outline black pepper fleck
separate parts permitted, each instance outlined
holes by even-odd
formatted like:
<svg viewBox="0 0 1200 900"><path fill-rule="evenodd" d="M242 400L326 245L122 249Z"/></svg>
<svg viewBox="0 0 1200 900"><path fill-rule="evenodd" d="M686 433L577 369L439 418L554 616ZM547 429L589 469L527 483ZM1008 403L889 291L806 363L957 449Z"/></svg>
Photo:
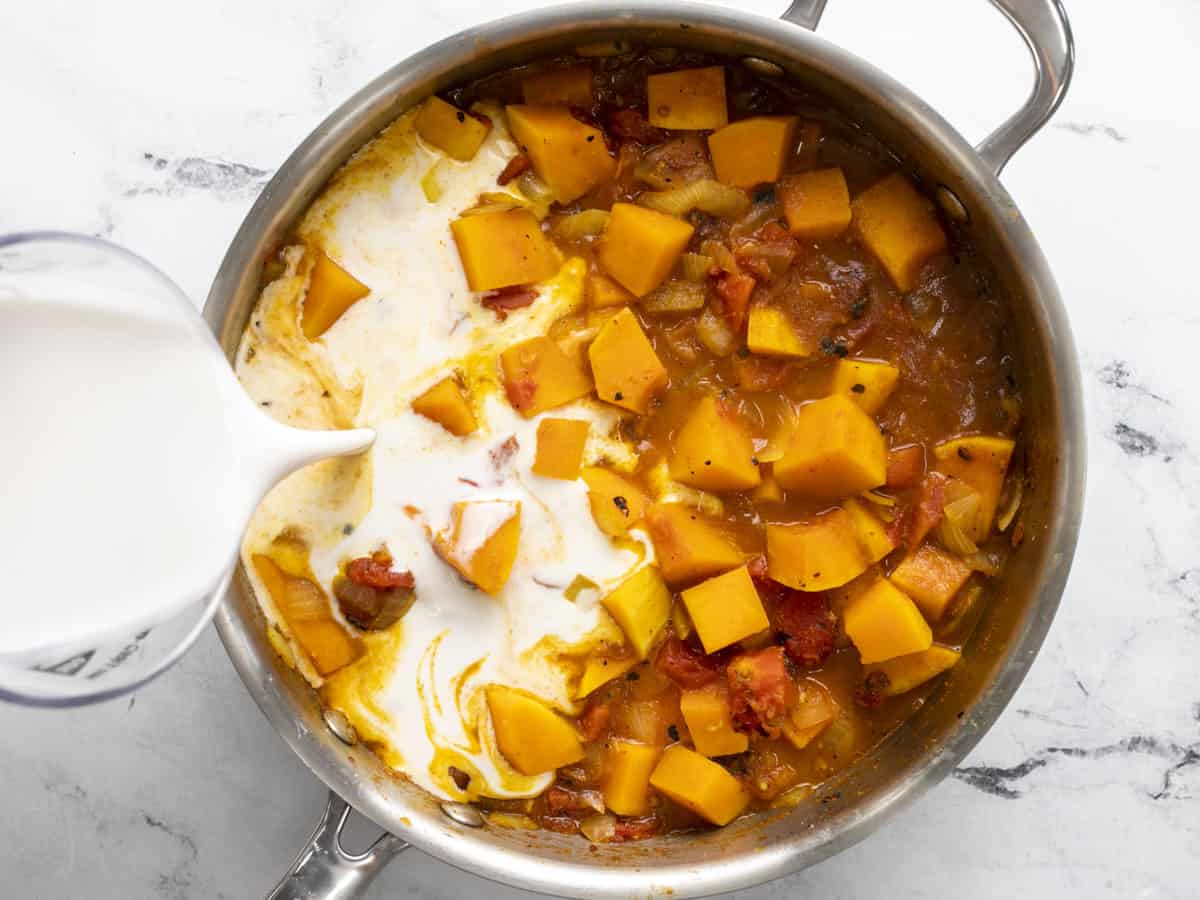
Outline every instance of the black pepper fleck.
<svg viewBox="0 0 1200 900"><path fill-rule="evenodd" d="M627 673L626 678L629 681L639 681L640 677L639 673L635 671L631 671Z"/></svg>
<svg viewBox="0 0 1200 900"><path fill-rule="evenodd" d="M354 529L354 525L348 523L343 526L342 530L342 534L348 536L353 533Z"/></svg>
<svg viewBox="0 0 1200 900"><path fill-rule="evenodd" d="M678 729L676 725L673 724L669 725L667 730L668 736L672 741L679 741L680 737Z"/></svg>
<svg viewBox="0 0 1200 900"><path fill-rule="evenodd" d="M465 122L465 113L461 111L457 111L456 115L458 122L463 123Z"/></svg>
<svg viewBox="0 0 1200 900"><path fill-rule="evenodd" d="M619 401L623 400L623 393L619 391L614 394L614 400Z"/></svg>
<svg viewBox="0 0 1200 900"><path fill-rule="evenodd" d="M593 142L595 137L595 135L589 135L585 138L587 142Z"/></svg>
<svg viewBox="0 0 1200 900"><path fill-rule="evenodd" d="M972 460L972 456L970 452L966 447L961 446L957 448L957 454L960 459L968 462Z"/></svg>
<svg viewBox="0 0 1200 900"><path fill-rule="evenodd" d="M628 503L625 497L619 495L613 497L614 504L627 518L629 514L629 510Z"/></svg>
<svg viewBox="0 0 1200 900"><path fill-rule="evenodd" d="M864 394L866 389L864 384L858 383L851 386L851 392L858 394Z"/></svg>

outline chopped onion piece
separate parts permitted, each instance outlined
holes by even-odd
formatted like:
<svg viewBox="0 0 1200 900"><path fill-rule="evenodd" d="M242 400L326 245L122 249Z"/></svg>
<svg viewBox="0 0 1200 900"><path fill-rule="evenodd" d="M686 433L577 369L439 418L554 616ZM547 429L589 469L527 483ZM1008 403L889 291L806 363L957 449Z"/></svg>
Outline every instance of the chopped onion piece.
<svg viewBox="0 0 1200 900"><path fill-rule="evenodd" d="M736 336L724 318L716 314L710 309L706 309L697 321L696 326L697 337L706 348L715 355L723 357L732 353L736 347Z"/></svg>
<svg viewBox="0 0 1200 900"><path fill-rule="evenodd" d="M651 209L678 217L684 217L693 210L698 209L706 213L723 218L731 218L743 215L751 202L743 191L710 179L702 179L685 186L665 191L646 192L639 196L637 202Z"/></svg>
<svg viewBox="0 0 1200 900"><path fill-rule="evenodd" d="M978 552L978 547L955 521L944 515L937 527L937 536L940 543L950 552L962 557L968 557Z"/></svg>
<svg viewBox="0 0 1200 900"><path fill-rule="evenodd" d="M713 265L713 259L706 255L688 252L681 255L680 263L681 274L686 281L693 282L702 282L706 280Z"/></svg>
<svg viewBox="0 0 1200 900"><path fill-rule="evenodd" d="M568 216L558 221L554 226L554 230L557 235L568 240L596 237L602 233L607 225L611 214L605 210L595 209L589 209Z"/></svg>
<svg viewBox="0 0 1200 900"><path fill-rule="evenodd" d="M1015 476L1010 482L1011 487L1008 493L1007 500L997 519L996 526L1000 532L1006 531L1014 519L1021 505L1023 497L1023 479Z"/></svg>
<svg viewBox="0 0 1200 900"><path fill-rule="evenodd" d="M706 284L672 279L661 286L640 301L642 308L649 313L673 313L694 312L704 307L707 295Z"/></svg>
<svg viewBox="0 0 1200 900"><path fill-rule="evenodd" d="M897 504L895 498L879 493L873 490L864 491L860 496L871 503L885 507L893 507Z"/></svg>
<svg viewBox="0 0 1200 900"><path fill-rule="evenodd" d="M594 843L604 843L611 842L615 837L617 821L615 816L605 814L588 817L580 823L580 831L586 839Z"/></svg>

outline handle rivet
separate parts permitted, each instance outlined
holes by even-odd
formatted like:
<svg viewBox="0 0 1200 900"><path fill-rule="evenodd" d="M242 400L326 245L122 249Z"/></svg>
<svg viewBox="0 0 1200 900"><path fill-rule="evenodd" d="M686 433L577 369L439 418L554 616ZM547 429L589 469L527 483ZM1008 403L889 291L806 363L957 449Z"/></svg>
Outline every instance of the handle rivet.
<svg viewBox="0 0 1200 900"><path fill-rule="evenodd" d="M457 823L470 828L482 828L485 823L482 815L476 807L470 804L453 802L446 802L441 805L441 809L446 816Z"/></svg>
<svg viewBox="0 0 1200 900"><path fill-rule="evenodd" d="M323 718L330 731L341 741L345 744L351 746L355 745L358 739L357 732L344 713L334 709L324 709Z"/></svg>
<svg viewBox="0 0 1200 900"><path fill-rule="evenodd" d="M969 214L965 206L954 192L944 185L939 185L936 190L936 196L939 204L948 216L955 222L964 223L969 222Z"/></svg>
<svg viewBox="0 0 1200 900"><path fill-rule="evenodd" d="M773 62L757 57L745 57L742 61L743 65L752 72L767 77L775 78L782 77L785 73L784 69L779 65Z"/></svg>

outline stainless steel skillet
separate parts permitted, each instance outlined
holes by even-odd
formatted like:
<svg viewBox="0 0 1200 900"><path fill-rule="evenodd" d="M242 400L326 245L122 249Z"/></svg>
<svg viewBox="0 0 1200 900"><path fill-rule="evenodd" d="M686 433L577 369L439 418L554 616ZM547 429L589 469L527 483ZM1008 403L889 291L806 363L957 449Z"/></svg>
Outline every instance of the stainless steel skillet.
<svg viewBox="0 0 1200 900"><path fill-rule="evenodd" d="M1012 297L1027 406L1025 540L1005 574L1003 601L991 605L960 664L919 712L808 805L740 820L722 830L591 848L580 838L487 828L471 808L443 804L386 771L370 751L340 738L348 736L336 717L325 717L314 692L269 648L261 615L243 573L239 572L216 618L218 632L249 691L284 739L331 791L328 809L313 835L272 897L353 898L396 853L410 844L475 874L534 891L589 898L704 895L745 887L804 868L858 841L948 773L995 721L1027 671L1050 625L1063 590L1077 538L1085 474L1084 424L1077 357L1060 296L1036 239L997 177L1007 160L1052 115L1067 88L1073 64L1071 33L1060 0L991 0L1017 28L1035 60L1035 87L1023 107L975 149L923 101L881 71L812 33L826 0L796 0L781 21L694 2L599 2L553 7L478 26L446 39L401 62L347 101L306 139L272 179L240 228L214 281L204 313L231 360L257 294L261 267L337 167L393 118L429 94L498 69L589 42L613 38L706 50L802 83L888 145L969 231L973 242L988 256ZM364 854L350 857L338 842L349 804L390 832Z"/></svg>

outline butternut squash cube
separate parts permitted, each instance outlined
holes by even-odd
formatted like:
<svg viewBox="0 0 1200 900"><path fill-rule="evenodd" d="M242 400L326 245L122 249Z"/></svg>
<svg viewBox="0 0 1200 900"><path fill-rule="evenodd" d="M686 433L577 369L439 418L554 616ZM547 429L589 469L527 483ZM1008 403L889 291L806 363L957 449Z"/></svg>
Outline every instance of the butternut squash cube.
<svg viewBox="0 0 1200 900"><path fill-rule="evenodd" d="M932 645L932 632L920 611L909 597L886 579L881 577L851 600L843 614L843 624L846 633L858 650L863 664L875 663L926 650Z"/></svg>
<svg viewBox="0 0 1200 900"><path fill-rule="evenodd" d="M827 168L787 176L779 181L778 194L790 232L801 239L810 240L830 239L840 236L850 224L852 216L849 191L841 168Z"/></svg>
<svg viewBox="0 0 1200 900"><path fill-rule="evenodd" d="M588 658L575 693L575 699L583 699L605 684L624 675L638 664L639 660L633 657L616 658L593 656Z"/></svg>
<svg viewBox="0 0 1200 900"><path fill-rule="evenodd" d="M357 660L365 652L362 641L348 632L333 616L328 598L315 582L285 571L269 556L255 553L252 557L253 566L294 640L319 674L324 677Z"/></svg>
<svg viewBox="0 0 1200 900"><path fill-rule="evenodd" d="M606 469L598 467L584 467L581 475L588 488L590 508L594 519L601 531L612 537L620 538L626 536L630 528L642 521L650 502L649 497L630 479Z"/></svg>
<svg viewBox="0 0 1200 900"><path fill-rule="evenodd" d="M415 128L422 139L457 160L466 161L473 159L490 131L490 124L463 111L435 96L431 96L422 105L416 117Z"/></svg>
<svg viewBox="0 0 1200 900"><path fill-rule="evenodd" d="M628 816L641 816L649 812L650 778L659 757L659 748L653 745L615 738L607 747L605 768L607 772L603 787L605 804L614 814Z"/></svg>
<svg viewBox="0 0 1200 900"><path fill-rule="evenodd" d="M521 505L519 501L498 500L456 502L451 509L451 522L449 528L435 537L434 547L441 557L452 566L468 581L490 595L497 595L507 581L516 557L520 536L520 521Z"/></svg>
<svg viewBox="0 0 1200 900"><path fill-rule="evenodd" d="M693 509L681 504L668 503L650 505L645 512L647 529L654 545L658 564L664 579L670 584L689 582L740 566L744 561L743 552L712 524Z"/></svg>
<svg viewBox="0 0 1200 900"><path fill-rule="evenodd" d="M524 208L464 215L451 222L451 229L470 289L474 291L487 291L514 285L539 282L555 275L559 268L559 257L554 247L542 232L536 217Z"/></svg>
<svg viewBox="0 0 1200 900"><path fill-rule="evenodd" d="M782 458L774 463L774 473L781 486L816 497L833 497L853 495L882 485L886 478L886 443L875 422L850 399L841 395L834 395L803 405L796 414L793 433Z"/></svg>
<svg viewBox="0 0 1200 900"><path fill-rule="evenodd" d="M598 398L637 413L644 413L651 399L667 384L668 374L632 310L624 308L604 322L588 350Z"/></svg>
<svg viewBox="0 0 1200 900"><path fill-rule="evenodd" d="M979 510L974 522L963 528L975 543L983 542L991 531L1007 470L1015 445L1011 439L1000 437L972 436L947 441L934 447L935 468L939 471L961 480L972 487L980 496Z"/></svg>
<svg viewBox="0 0 1200 900"><path fill-rule="evenodd" d="M816 348L798 335L785 311L778 308L759 304L752 306L749 311L747 337L747 345L750 351L758 355L788 357L803 357L811 355Z"/></svg>
<svg viewBox="0 0 1200 900"><path fill-rule="evenodd" d="M588 274L585 284L585 293L589 307L593 309L603 309L628 305L636 299L631 293L611 278L605 275L593 272Z"/></svg>
<svg viewBox="0 0 1200 900"><path fill-rule="evenodd" d="M526 418L571 402L590 393L592 386L590 379L553 340L547 337L539 336L509 347L499 355L507 396L511 405Z"/></svg>
<svg viewBox="0 0 1200 900"><path fill-rule="evenodd" d="M947 248L947 238L937 219L932 206L903 175L897 173L886 177L855 198L852 205L854 226L862 242L879 261L901 292L907 292L916 287L922 266L933 256Z"/></svg>
<svg viewBox="0 0 1200 900"><path fill-rule="evenodd" d="M528 105L539 105L558 104L581 109L591 109L593 98L593 75L591 69L585 66L575 66L570 68L550 70L533 75L521 81L524 102Z"/></svg>
<svg viewBox="0 0 1200 900"><path fill-rule="evenodd" d="M640 298L653 291L667 278L690 239L694 230L693 226L672 216L629 203L613 203L609 220L597 247L596 253L600 266L619 283Z"/></svg>
<svg viewBox="0 0 1200 900"><path fill-rule="evenodd" d="M744 811L750 799L740 781L718 764L678 743L665 749L651 776L650 783L656 790L715 825L722 826L733 820Z"/></svg>
<svg viewBox="0 0 1200 900"><path fill-rule="evenodd" d="M370 293L370 289L356 279L326 255L318 251L310 275L309 284L301 309L301 329L308 341L315 341L325 333L341 316L353 304Z"/></svg>
<svg viewBox="0 0 1200 900"><path fill-rule="evenodd" d="M677 481L708 491L726 491L751 489L761 482L759 467L755 464L753 444L736 411L707 394L698 403L676 436L669 464L670 476Z"/></svg>
<svg viewBox="0 0 1200 900"><path fill-rule="evenodd" d="M681 597L706 652L711 653L764 631L770 626L759 595L749 574L747 566L743 566L707 580L682 592Z"/></svg>
<svg viewBox="0 0 1200 900"><path fill-rule="evenodd" d="M585 420L557 418L545 418L539 422L537 433L537 447L532 469L533 473L545 477L567 480L574 480L579 477L583 455L591 425Z"/></svg>
<svg viewBox="0 0 1200 900"><path fill-rule="evenodd" d="M795 149L798 119L793 116L758 116L741 120L727 125L709 136L708 145L716 176L719 181L736 187L747 188L778 180L788 158Z"/></svg>
<svg viewBox="0 0 1200 900"><path fill-rule="evenodd" d="M752 491L752 499L757 503L763 504L768 503L781 503L784 498L784 493L774 476L770 463L760 463L759 469L762 474L761 484Z"/></svg>
<svg viewBox="0 0 1200 900"><path fill-rule="evenodd" d="M887 676L888 682L881 694L890 697L905 693L943 673L957 664L961 658L961 654L957 651L939 644L934 644L926 650L898 657L869 666L867 672L880 671Z"/></svg>
<svg viewBox="0 0 1200 900"><path fill-rule="evenodd" d="M867 504L852 497L843 502L843 507L849 515L862 548L869 563L875 563L887 556L896 546L895 542L890 538L883 524L869 509Z"/></svg>
<svg viewBox="0 0 1200 900"><path fill-rule="evenodd" d="M498 748L508 762L523 775L535 775L551 771L579 760L585 755L575 727L540 700L515 689L500 684L490 684L484 689Z"/></svg>
<svg viewBox="0 0 1200 900"><path fill-rule="evenodd" d="M653 566L644 566L602 599L602 604L621 628L639 660L645 660L663 632L671 613L672 597L658 572Z"/></svg>
<svg viewBox="0 0 1200 900"><path fill-rule="evenodd" d="M829 393L849 396L866 414L874 416L893 392L900 374L897 368L885 363L860 360L839 359L835 364Z"/></svg>
<svg viewBox="0 0 1200 900"><path fill-rule="evenodd" d="M680 130L706 130L723 128L728 122L724 70L721 65L652 75L647 77L648 122L655 127Z"/></svg>
<svg viewBox="0 0 1200 900"><path fill-rule="evenodd" d="M683 691L680 700L680 709L697 752L707 757L717 757L741 753L748 749L749 742L746 734L734 730L727 688L718 683L698 689Z"/></svg>
<svg viewBox="0 0 1200 900"><path fill-rule="evenodd" d="M458 380L452 376L448 376L435 384L412 401L412 409L417 413L436 422L455 436L463 436L474 432L477 427L477 420L469 402Z"/></svg>
<svg viewBox="0 0 1200 900"><path fill-rule="evenodd" d="M913 599L928 621L936 622L942 618L954 597L970 577L974 570L965 561L926 542L914 553L902 560L890 576L890 580Z"/></svg>
<svg viewBox="0 0 1200 900"><path fill-rule="evenodd" d="M616 160L610 155L602 132L574 117L565 105L513 105L506 108L510 129L514 138L528 156L536 174L549 188L556 201L561 204L570 203L616 173Z"/></svg>
<svg viewBox="0 0 1200 900"><path fill-rule="evenodd" d="M866 570L870 563L859 540L853 519L844 509L837 508L817 516L810 522L795 524L767 524L766 529L768 572L772 579L795 589L810 592L826 590L846 584Z"/></svg>

